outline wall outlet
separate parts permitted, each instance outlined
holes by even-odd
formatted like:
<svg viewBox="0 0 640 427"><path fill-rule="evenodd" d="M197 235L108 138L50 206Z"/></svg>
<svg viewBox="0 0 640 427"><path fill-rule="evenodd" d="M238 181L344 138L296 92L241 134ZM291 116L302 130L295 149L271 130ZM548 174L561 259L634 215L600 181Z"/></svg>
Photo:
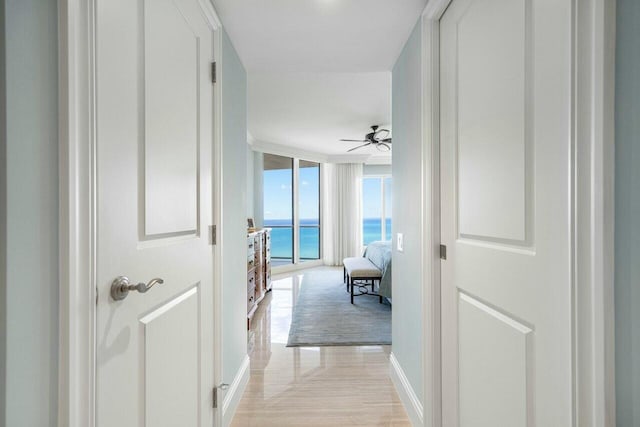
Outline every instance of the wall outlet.
<svg viewBox="0 0 640 427"><path fill-rule="evenodd" d="M397 249L399 252L403 252L403 234L401 233L397 233Z"/></svg>

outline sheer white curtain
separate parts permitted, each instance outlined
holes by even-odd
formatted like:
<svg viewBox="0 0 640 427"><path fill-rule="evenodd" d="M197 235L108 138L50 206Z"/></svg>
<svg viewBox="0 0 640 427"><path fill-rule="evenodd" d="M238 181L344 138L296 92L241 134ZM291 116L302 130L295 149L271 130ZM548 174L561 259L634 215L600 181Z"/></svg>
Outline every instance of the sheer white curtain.
<svg viewBox="0 0 640 427"><path fill-rule="evenodd" d="M328 265L342 265L343 258L347 257L360 256L362 251L362 182L363 168L362 164L325 164L324 183L326 190L323 195L323 226L324 230L323 237L323 262Z"/></svg>

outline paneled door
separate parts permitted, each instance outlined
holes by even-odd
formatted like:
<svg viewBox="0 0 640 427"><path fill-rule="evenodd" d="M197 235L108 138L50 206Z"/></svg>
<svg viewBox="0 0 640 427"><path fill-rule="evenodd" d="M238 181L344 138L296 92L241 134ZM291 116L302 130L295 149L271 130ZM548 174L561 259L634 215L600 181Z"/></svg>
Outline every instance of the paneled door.
<svg viewBox="0 0 640 427"><path fill-rule="evenodd" d="M443 425L469 427L563 427L572 426L572 205L571 84L572 20L570 0L453 0L440 21L441 185L441 239L446 248L446 260L441 260L442 304Z"/></svg>
<svg viewBox="0 0 640 427"><path fill-rule="evenodd" d="M197 0L97 0L95 12L96 49L95 68L96 77L97 263L98 304L97 308L96 417L98 427L194 427L213 425L212 391L213 385L213 250L207 232L212 220L213 85L211 75L213 52L213 35Z"/></svg>

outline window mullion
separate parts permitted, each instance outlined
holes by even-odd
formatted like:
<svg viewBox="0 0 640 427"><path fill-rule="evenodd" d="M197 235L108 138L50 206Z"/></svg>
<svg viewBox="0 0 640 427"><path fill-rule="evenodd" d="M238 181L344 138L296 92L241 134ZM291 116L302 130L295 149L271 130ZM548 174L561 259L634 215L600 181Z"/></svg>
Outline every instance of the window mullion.
<svg viewBox="0 0 640 427"><path fill-rule="evenodd" d="M386 219L385 208L385 199L384 178L380 177L381 199L381 238L380 240L384 241L386 236L386 224L385 217Z"/></svg>
<svg viewBox="0 0 640 427"><path fill-rule="evenodd" d="M299 159L295 158L293 160L293 179L292 188L293 210L293 257L292 262L297 265L300 261L300 257L299 255L300 247L299 241L300 237L299 198Z"/></svg>

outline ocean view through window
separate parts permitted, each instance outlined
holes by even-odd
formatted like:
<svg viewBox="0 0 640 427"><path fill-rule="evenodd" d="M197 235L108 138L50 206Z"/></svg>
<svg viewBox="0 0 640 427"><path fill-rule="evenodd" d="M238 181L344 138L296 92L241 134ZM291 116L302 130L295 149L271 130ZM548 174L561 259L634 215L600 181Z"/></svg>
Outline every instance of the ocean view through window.
<svg viewBox="0 0 640 427"><path fill-rule="evenodd" d="M320 163L269 154L264 154L263 189L264 216L263 221L265 227L272 228L271 237L271 255L274 266L320 259L321 255L320 192Z"/></svg>

